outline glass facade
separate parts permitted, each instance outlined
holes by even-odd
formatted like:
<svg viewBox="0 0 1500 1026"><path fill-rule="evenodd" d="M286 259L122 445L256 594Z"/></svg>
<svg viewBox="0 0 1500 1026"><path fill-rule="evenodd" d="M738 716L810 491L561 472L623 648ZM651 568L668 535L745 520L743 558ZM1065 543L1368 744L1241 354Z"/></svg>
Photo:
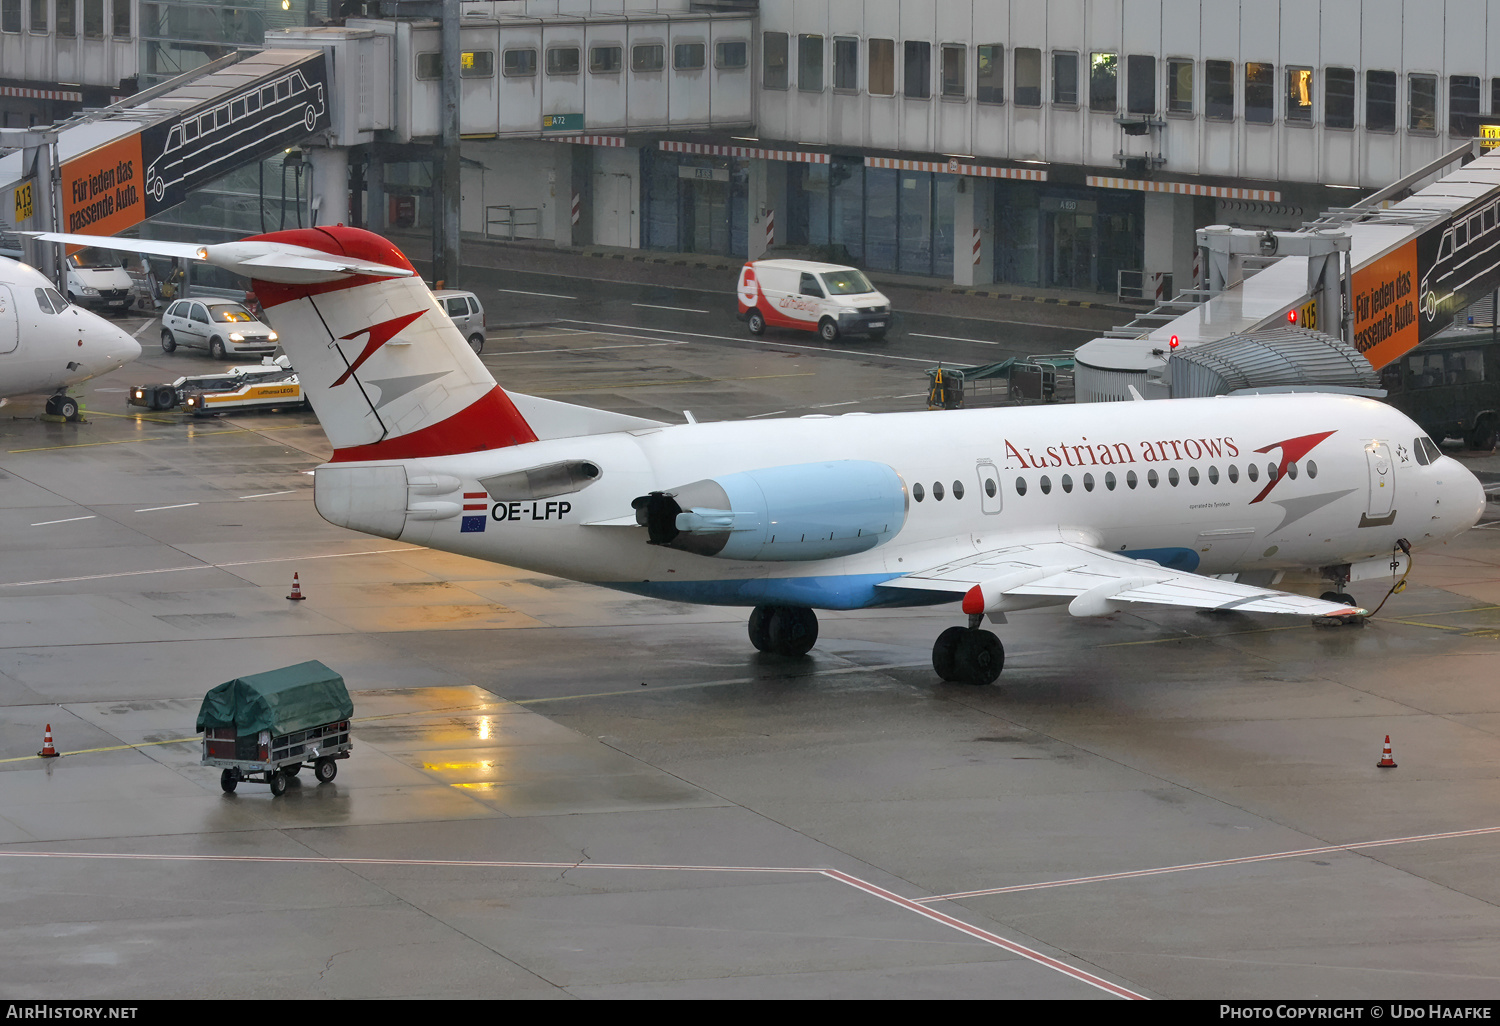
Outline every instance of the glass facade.
<svg viewBox="0 0 1500 1026"><path fill-rule="evenodd" d="M307 24L310 13L327 10L312 0L293 0L283 9L282 0L142 0L140 7L140 84L143 89L183 73L233 51L238 45L262 45L267 31ZM102 9L102 0L84 0L85 35L89 33L89 12L94 2Z"/></svg>
<svg viewBox="0 0 1500 1026"><path fill-rule="evenodd" d="M786 163L787 187L784 242L792 246L814 248L822 258L871 270L951 279L955 268L955 205L960 175L865 166L861 157L834 156L829 164ZM1119 270L1141 267L1144 202L1142 194L1111 190L1071 189L964 177L968 189L993 189L996 230L993 254L996 280L1024 285L1114 292Z"/></svg>
<svg viewBox="0 0 1500 1026"><path fill-rule="evenodd" d="M748 161L742 159L669 153L645 147L641 150L642 170L642 248L655 250L745 257L748 252Z"/></svg>

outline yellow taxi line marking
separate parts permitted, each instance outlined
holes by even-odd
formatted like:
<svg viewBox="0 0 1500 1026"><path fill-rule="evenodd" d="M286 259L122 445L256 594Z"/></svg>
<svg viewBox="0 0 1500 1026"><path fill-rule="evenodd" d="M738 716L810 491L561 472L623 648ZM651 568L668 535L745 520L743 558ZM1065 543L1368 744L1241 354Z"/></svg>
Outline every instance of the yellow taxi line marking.
<svg viewBox="0 0 1500 1026"><path fill-rule="evenodd" d="M810 376L816 376L816 372L804 372L800 373L735 377L710 377L675 380L637 382L552 389L536 390L537 394L581 392L627 388L698 384L717 382L758 380Z"/></svg>
<svg viewBox="0 0 1500 1026"><path fill-rule="evenodd" d="M154 436L154 437L85 443L76 443L52 446L10 450L9 453L20 453L55 450L65 448L84 447L119 444L126 444L162 440L166 436Z"/></svg>
<svg viewBox="0 0 1500 1026"><path fill-rule="evenodd" d="M91 410L86 412L90 417L97 416L113 417L121 419L142 420L166 424L175 424L179 422L170 418L155 417L143 414L122 414Z"/></svg>
<svg viewBox="0 0 1500 1026"><path fill-rule="evenodd" d="M102 747L91 749L63 752L59 753L60 757L94 753L135 749L159 745L174 744L197 741L198 737L190 737L151 742ZM25 756L0 759L0 763L9 763L41 758L38 754Z"/></svg>

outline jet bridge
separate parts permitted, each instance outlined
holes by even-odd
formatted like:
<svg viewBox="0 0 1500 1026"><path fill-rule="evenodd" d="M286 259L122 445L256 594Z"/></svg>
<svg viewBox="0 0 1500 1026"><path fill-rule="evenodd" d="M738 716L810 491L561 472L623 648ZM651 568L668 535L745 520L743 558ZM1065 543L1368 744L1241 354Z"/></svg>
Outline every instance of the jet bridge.
<svg viewBox="0 0 1500 1026"><path fill-rule="evenodd" d="M277 154L330 124L328 59L322 50L274 49L238 52L106 108L83 113L50 128L5 133L0 139L12 151L0 157L0 221L19 229L113 235L182 202L190 192L234 170ZM29 261L50 268L57 256L28 251ZM28 249L53 249L52 245L28 243Z"/></svg>
<svg viewBox="0 0 1500 1026"><path fill-rule="evenodd" d="M1237 233L1221 225L1198 232L1205 247L1205 280L1176 299L1076 351L1077 402L1128 400L1131 387L1150 399L1175 395L1167 365L1173 353L1287 324L1334 333L1377 370L1452 324L1457 315L1500 284L1500 155L1481 156L1396 202L1391 198L1472 153L1466 146L1352 207L1329 211L1297 233ZM1333 274L1330 254L1347 250L1347 265ZM1258 239L1265 241L1263 251L1247 246Z"/></svg>

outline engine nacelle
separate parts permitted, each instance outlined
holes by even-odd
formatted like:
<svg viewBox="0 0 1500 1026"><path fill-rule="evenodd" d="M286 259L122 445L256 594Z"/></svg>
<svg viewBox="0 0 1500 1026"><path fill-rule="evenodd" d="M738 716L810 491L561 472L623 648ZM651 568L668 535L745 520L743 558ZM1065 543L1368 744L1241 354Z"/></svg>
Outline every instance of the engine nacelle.
<svg viewBox="0 0 1500 1026"><path fill-rule="evenodd" d="M726 475L634 499L637 522L648 529L650 543L707 556L744 560L791 561L824 559L864 552L890 539L903 527L908 508L907 487L890 466L868 461L848 460L774 467Z"/></svg>

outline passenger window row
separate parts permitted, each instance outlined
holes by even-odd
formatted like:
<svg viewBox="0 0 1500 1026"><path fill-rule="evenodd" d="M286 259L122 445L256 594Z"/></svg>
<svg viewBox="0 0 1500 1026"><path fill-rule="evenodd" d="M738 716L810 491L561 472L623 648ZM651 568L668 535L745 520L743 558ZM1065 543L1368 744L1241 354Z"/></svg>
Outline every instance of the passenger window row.
<svg viewBox="0 0 1500 1026"><path fill-rule="evenodd" d="M1009 82L1014 106L1039 107L1044 104L1114 114L1195 116L1200 104L1206 120L1235 120L1238 94L1240 115L1248 123L1271 124L1277 117L1277 74L1273 62L1246 61L1237 77L1235 61L1203 59L1201 95L1195 88L1200 62L1190 58L1168 58L1101 51L1056 50L1047 55L1039 48L1013 47L1008 78L1005 44L940 43L935 61L931 41L865 38L863 76L859 36L832 37L832 73L825 78L826 38L819 33L796 36L797 90L818 93L829 84L835 92L896 96L898 53L901 70L901 95L915 99L941 98L1004 105ZM1318 108L1318 68L1288 65L1283 68L1281 116L1288 125L1312 125L1318 112L1326 128L1356 128L1357 71L1349 67L1323 67L1321 104ZM1398 125L1398 72L1365 70L1363 128L1394 133ZM1440 80L1434 73L1407 74L1406 129L1418 132L1437 132ZM1464 137L1476 133L1471 121L1481 114L1481 78L1476 75L1450 75L1447 82L1450 132ZM787 32L763 32L763 88L783 90L791 87L791 37ZM1490 112L1500 117L1500 79L1490 79Z"/></svg>
<svg viewBox="0 0 1500 1026"><path fill-rule="evenodd" d="M965 489L961 481L954 480L951 485L951 493L954 500L960 500L964 497ZM931 487L932 496L935 501L942 501L945 496L945 489L942 482L934 482ZM912 497L919 503L925 500L926 492L922 484L919 482L912 485ZM992 481L986 481L986 487L988 492L992 497L995 493Z"/></svg>
<svg viewBox="0 0 1500 1026"><path fill-rule="evenodd" d="M1167 469L1165 480L1170 487L1178 487L1185 479L1188 485L1196 486L1206 480L1209 485L1217 485L1222 480L1217 466L1210 465L1202 476L1197 466L1189 467L1183 476L1176 467ZM1295 480L1304 469L1308 478L1317 478L1318 468L1314 461L1308 460L1303 466L1293 461L1286 466L1286 475ZM1150 488L1157 488L1163 481L1162 475L1155 469L1148 469L1145 473L1144 481ZM1119 483L1119 479L1113 471L1103 473L1102 482L1106 491L1115 491ZM1130 490L1136 489L1142 480L1135 470L1124 472L1124 484ZM1261 473L1258 464L1248 464L1243 473L1248 482L1258 483ZM1072 493L1076 484L1072 475L1062 474L1058 482L1063 493ZM1232 464L1225 468L1224 479L1233 484L1241 480L1238 465ZM1038 486L1042 494L1051 494L1053 487L1052 477L1044 474L1038 479ZM1095 491L1096 481L1093 474L1085 472L1081 477L1083 492ZM1027 477L1023 475L1015 479L1015 493L1019 496L1026 495L1029 487ZM1265 466L1265 476L1268 484L1277 480L1278 463L1268 462ZM987 492L991 482L986 481Z"/></svg>
<svg viewBox="0 0 1500 1026"><path fill-rule="evenodd" d="M503 49L501 57L501 73L506 78L535 77L538 67L538 49L534 47L512 47ZM582 48L578 46L555 46L545 49L545 71L548 76L572 76L580 73ZM624 47L619 44L601 44L589 47L588 71L594 75L618 74L622 71ZM714 68L721 70L738 70L748 67L748 40L719 40L714 43ZM635 73L654 73L664 71L666 46L661 43L642 43L631 46L631 71ZM488 79L494 76L494 50L463 51L460 56L460 74L462 78ZM703 70L706 65L706 44L702 42L682 42L672 44L673 69L679 71ZM438 80L442 77L441 54L437 52L417 53L416 78L425 81Z"/></svg>

